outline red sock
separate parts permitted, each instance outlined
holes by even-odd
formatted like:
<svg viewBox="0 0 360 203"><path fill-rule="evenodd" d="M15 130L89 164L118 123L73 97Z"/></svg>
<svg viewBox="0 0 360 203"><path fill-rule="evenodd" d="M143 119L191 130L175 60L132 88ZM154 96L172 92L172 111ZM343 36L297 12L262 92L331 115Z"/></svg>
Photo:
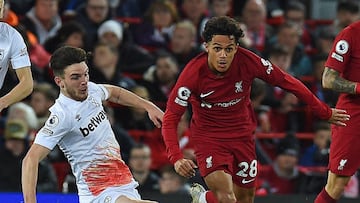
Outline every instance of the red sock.
<svg viewBox="0 0 360 203"><path fill-rule="evenodd" d="M207 203L218 203L218 202L213 192L209 190L205 193L205 196Z"/></svg>
<svg viewBox="0 0 360 203"><path fill-rule="evenodd" d="M321 192L318 195L314 202L315 203L336 203L337 201L330 196L326 191L324 187Z"/></svg>

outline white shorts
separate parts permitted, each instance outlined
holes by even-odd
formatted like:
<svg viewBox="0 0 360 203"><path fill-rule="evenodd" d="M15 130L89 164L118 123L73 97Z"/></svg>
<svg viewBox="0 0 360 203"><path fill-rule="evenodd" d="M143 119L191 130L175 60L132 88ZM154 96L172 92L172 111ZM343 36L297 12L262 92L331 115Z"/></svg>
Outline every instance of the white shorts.
<svg viewBox="0 0 360 203"><path fill-rule="evenodd" d="M110 187L101 192L98 196L79 196L79 202L82 203L115 203L116 199L121 196L125 196L131 199L141 200L141 198L136 188L139 184L135 181L134 181L130 183L129 184L117 187Z"/></svg>

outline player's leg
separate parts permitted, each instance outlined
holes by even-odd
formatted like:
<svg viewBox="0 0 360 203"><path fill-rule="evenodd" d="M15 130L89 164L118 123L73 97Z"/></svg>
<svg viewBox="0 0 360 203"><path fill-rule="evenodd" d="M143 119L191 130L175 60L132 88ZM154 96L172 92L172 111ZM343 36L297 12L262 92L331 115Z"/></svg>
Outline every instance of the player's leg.
<svg viewBox="0 0 360 203"><path fill-rule="evenodd" d="M348 182L349 182L350 178L349 176L340 176L333 173L329 171L327 182L326 186L325 187L319 194L315 200L315 203L334 203L339 199L340 199L343 193L344 189Z"/></svg>
<svg viewBox="0 0 360 203"><path fill-rule="evenodd" d="M222 170L217 170L207 175L204 179L207 185L211 191L215 196L219 203L236 203L236 198L233 190L233 186L232 179L231 175L227 173Z"/></svg>
<svg viewBox="0 0 360 203"><path fill-rule="evenodd" d="M254 202L255 192L255 187L253 188L246 188L240 187L235 184L234 183L233 189L234 187L234 191L237 201L237 203L252 203Z"/></svg>
<svg viewBox="0 0 360 203"><path fill-rule="evenodd" d="M338 199L342 196L344 189L351 177L358 169L360 165L360 159L358 158L360 141L360 135L359 137L360 127L359 123L360 121L360 116L359 112L351 109L347 109L347 113L351 114L351 119L347 123L347 127L332 126L332 133L330 149L329 160L329 171L326 185L324 189L320 192L315 200L315 203L336 203Z"/></svg>

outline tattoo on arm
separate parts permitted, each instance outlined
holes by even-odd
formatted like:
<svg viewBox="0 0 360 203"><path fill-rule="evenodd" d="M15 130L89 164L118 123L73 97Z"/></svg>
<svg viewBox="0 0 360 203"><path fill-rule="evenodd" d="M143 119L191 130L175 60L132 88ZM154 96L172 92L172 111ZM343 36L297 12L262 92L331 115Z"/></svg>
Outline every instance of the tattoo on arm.
<svg viewBox="0 0 360 203"><path fill-rule="evenodd" d="M329 85L329 88L337 92L344 93L355 94L355 89L356 83L345 79L339 76L339 72L330 68L326 68L325 67L323 80L327 80Z"/></svg>

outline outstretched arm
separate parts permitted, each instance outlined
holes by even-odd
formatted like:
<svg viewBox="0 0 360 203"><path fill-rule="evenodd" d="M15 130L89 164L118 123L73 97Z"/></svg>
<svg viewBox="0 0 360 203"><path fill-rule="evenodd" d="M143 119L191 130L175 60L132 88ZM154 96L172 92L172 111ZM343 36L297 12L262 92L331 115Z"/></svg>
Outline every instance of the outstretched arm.
<svg viewBox="0 0 360 203"><path fill-rule="evenodd" d="M22 186L24 201L24 203L36 203L36 187L38 175L38 168L39 162L47 156L50 152L50 150L42 146L37 144L33 144L24 159L22 163Z"/></svg>
<svg viewBox="0 0 360 203"><path fill-rule="evenodd" d="M160 129L161 125L163 118L164 112L159 108L151 102L142 98L131 92L123 88L111 85L104 85L107 89L109 92L109 101L122 105L145 109L148 113L149 117L155 125Z"/></svg>
<svg viewBox="0 0 360 203"><path fill-rule="evenodd" d="M32 92L33 88L33 80L31 71L30 67L23 67L25 68L16 69L16 73L19 80L19 82L9 93L4 96L0 98L0 112L5 108L16 102L20 101L30 94Z"/></svg>
<svg viewBox="0 0 360 203"><path fill-rule="evenodd" d="M322 86L327 89L330 89L340 93L356 94L360 93L355 89L360 88L360 87L357 87L357 83L345 79L341 77L339 72L335 70L328 67L325 67L323 74L322 82Z"/></svg>

